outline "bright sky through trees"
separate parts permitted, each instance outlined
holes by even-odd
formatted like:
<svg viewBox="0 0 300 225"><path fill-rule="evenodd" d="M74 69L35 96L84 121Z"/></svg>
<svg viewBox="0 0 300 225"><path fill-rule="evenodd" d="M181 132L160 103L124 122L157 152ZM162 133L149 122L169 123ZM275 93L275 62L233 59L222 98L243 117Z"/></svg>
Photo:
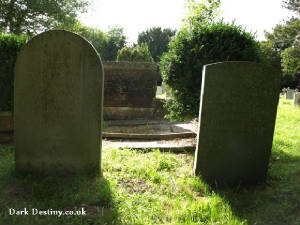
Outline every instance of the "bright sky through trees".
<svg viewBox="0 0 300 225"><path fill-rule="evenodd" d="M88 12L80 17L81 22L85 25L94 27L106 31L112 26L116 26L117 25L123 28L129 42L136 42L138 34L143 31L154 26L165 28L179 29L181 25L181 21L184 17L186 12L184 6L185 0L99 0L94 0ZM221 16L228 22L235 20L237 25L246 26L248 31L256 32L258 40L264 40L264 30L270 31L275 25L288 18L292 14L287 10L282 8L282 0L221 0Z"/></svg>

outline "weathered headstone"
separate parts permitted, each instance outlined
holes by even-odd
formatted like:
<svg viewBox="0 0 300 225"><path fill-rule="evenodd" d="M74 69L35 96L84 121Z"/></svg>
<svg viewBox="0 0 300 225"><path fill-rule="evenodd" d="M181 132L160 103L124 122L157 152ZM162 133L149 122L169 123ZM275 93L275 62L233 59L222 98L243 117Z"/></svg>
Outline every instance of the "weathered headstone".
<svg viewBox="0 0 300 225"><path fill-rule="evenodd" d="M161 86L157 86L156 93L156 97L158 95L162 95L163 93L162 87Z"/></svg>
<svg viewBox="0 0 300 225"><path fill-rule="evenodd" d="M285 99L293 99L294 95L294 90L292 89L287 89L286 93L285 94Z"/></svg>
<svg viewBox="0 0 300 225"><path fill-rule="evenodd" d="M294 105L300 105L300 92L296 92L295 94L294 92Z"/></svg>
<svg viewBox="0 0 300 225"><path fill-rule="evenodd" d="M104 75L101 60L93 46L80 36L70 32L53 30L41 34L31 39L18 55L15 67L14 94L14 116L15 138L15 165L18 172L29 172L47 174L94 173L100 172L101 142L101 134Z"/></svg>
<svg viewBox="0 0 300 225"><path fill-rule="evenodd" d="M194 169L195 175L201 175L208 183L213 183L233 185L239 183L255 183L265 180L271 151L277 107L280 89L280 71L274 69L260 64L249 62L226 62L207 65L203 68L201 97L199 116L199 130L197 138L197 144L195 156Z"/></svg>

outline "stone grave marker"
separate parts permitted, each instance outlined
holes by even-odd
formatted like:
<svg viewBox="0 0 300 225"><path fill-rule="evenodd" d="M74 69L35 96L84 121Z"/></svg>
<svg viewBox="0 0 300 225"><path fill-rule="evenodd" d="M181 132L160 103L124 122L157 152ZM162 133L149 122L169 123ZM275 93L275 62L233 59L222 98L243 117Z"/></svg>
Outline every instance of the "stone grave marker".
<svg viewBox="0 0 300 225"><path fill-rule="evenodd" d="M104 77L101 60L98 54L91 44L80 36L70 32L59 30L53 30L37 35L28 42L18 55L15 67L14 94L15 161L16 171L23 173L53 174L92 173L99 173L100 169L103 92Z"/></svg>
<svg viewBox="0 0 300 225"><path fill-rule="evenodd" d="M156 95L162 95L163 93L162 87L161 86L157 86L156 93Z"/></svg>
<svg viewBox="0 0 300 225"><path fill-rule="evenodd" d="M251 62L224 62L207 65L203 68L201 98L199 114L199 127L194 165L194 173L203 177L207 182L212 183L234 185L240 183L248 184L260 182L265 180L271 151L274 129L276 115L280 89L280 71L274 69L263 65Z"/></svg>
<svg viewBox="0 0 300 225"><path fill-rule="evenodd" d="M294 92L294 105L300 105L300 92L296 92L295 94Z"/></svg>
<svg viewBox="0 0 300 225"><path fill-rule="evenodd" d="M292 89L287 89L286 93L285 94L285 99L293 99L294 95L294 90Z"/></svg>

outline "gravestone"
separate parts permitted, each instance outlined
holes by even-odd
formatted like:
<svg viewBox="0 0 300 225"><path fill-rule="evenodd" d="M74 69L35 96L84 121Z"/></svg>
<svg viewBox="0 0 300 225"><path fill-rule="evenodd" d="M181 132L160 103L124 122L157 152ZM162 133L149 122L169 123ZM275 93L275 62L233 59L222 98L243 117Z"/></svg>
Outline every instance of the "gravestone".
<svg viewBox="0 0 300 225"><path fill-rule="evenodd" d="M14 116L15 138L15 164L17 172L46 174L98 173L100 169L101 143L101 136L104 75L101 60L98 54L91 44L80 36L70 32L54 30L40 34L31 39L18 55L15 67L14 94Z"/></svg>
<svg viewBox="0 0 300 225"><path fill-rule="evenodd" d="M296 92L295 94L294 92L294 105L300 105L300 92Z"/></svg>
<svg viewBox="0 0 300 225"><path fill-rule="evenodd" d="M280 87L280 71L274 69L263 65L251 62L225 62L207 65L203 67L201 97L199 116L199 129L197 139L197 143L194 166L194 173L201 176L209 183L216 184L214 183L233 185L240 183L249 184L264 181L266 177L269 159L271 151Z"/></svg>
<svg viewBox="0 0 300 225"><path fill-rule="evenodd" d="M294 90L292 89L287 89L286 93L285 94L285 99L293 99L294 95Z"/></svg>
<svg viewBox="0 0 300 225"><path fill-rule="evenodd" d="M156 97L158 95L162 95L163 93L162 87L161 86L157 86L156 93Z"/></svg>

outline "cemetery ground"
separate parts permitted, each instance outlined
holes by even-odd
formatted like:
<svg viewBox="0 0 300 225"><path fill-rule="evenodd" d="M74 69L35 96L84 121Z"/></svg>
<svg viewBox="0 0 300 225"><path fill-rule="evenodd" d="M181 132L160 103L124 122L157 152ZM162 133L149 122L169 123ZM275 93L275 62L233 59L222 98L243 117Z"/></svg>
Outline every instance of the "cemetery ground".
<svg viewBox="0 0 300 225"><path fill-rule="evenodd" d="M300 142L300 109L292 104L292 101L281 98L277 114L275 132L267 179L266 183L248 187L226 188L221 189L210 187L192 174L193 162L193 153L181 153L161 152L155 149L146 152L128 149L108 149L104 147L102 151L102 160L103 178L95 178L82 176L70 177L51 177L17 176L14 172L14 147L10 145L0 146L0 224L146 224L222 224L235 225L239 224L274 225L296 225L300 223L299 214L300 210L299 206ZM82 207L87 215L66 216L48 215L30 215L31 209L45 210L81 210ZM25 208L29 211L29 215L9 215L9 209L21 210Z"/></svg>

